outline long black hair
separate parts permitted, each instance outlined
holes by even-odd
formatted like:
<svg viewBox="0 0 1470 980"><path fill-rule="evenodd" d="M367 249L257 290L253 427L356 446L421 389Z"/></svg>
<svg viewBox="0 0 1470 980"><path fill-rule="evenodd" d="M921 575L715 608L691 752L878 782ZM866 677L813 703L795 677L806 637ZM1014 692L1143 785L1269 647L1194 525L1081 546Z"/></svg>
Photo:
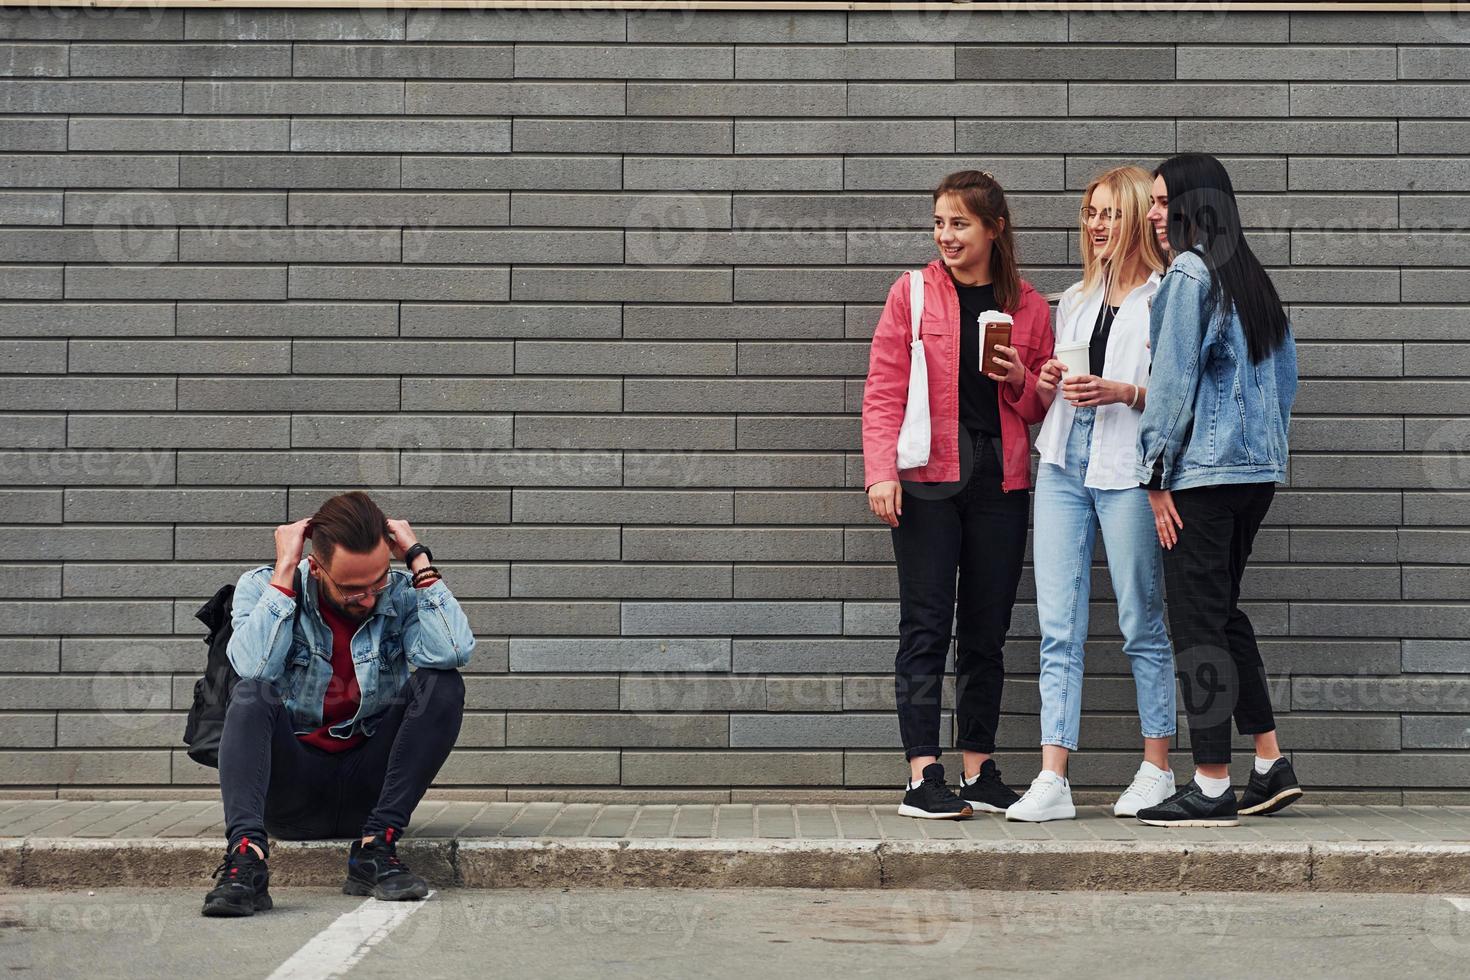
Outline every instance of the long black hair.
<svg viewBox="0 0 1470 980"><path fill-rule="evenodd" d="M1227 316L1233 308L1240 317L1252 362L1258 363L1281 345L1288 331L1287 317L1275 286L1245 240L1236 198L1227 170L1216 157L1207 154L1189 153L1167 158L1153 173L1164 180L1168 194L1167 235L1171 249L1177 254L1192 249L1201 254L1211 274L1210 297Z"/></svg>

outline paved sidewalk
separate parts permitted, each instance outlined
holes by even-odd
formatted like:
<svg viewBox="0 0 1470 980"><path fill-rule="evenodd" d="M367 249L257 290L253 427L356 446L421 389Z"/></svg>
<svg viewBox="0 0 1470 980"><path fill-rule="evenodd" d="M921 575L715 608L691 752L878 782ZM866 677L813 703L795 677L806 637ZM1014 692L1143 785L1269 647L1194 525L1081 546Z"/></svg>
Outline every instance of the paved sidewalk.
<svg viewBox="0 0 1470 980"><path fill-rule="evenodd" d="M1329 806L1300 804L1269 818L1243 818L1239 828L1164 830L1114 816L1103 806L1079 807L1078 820L1034 824L1010 822L992 814L961 821L923 821L898 816L894 807L859 805L697 804L685 805L587 804L548 802L430 802L420 804L406 838L507 838L851 840L1101 841L1188 840L1359 842L1470 842L1470 807L1418 806ZM0 838L26 837L103 839L202 838L223 842L222 805L217 801L110 801L0 800Z"/></svg>
<svg viewBox="0 0 1470 980"><path fill-rule="evenodd" d="M1298 805L1270 818L1243 818L1240 827L1224 829L1160 829L1113 817L1105 807L1080 807L1078 820L1025 825L987 814L964 821L920 821L900 817L889 807L854 805L676 805L438 802L422 803L402 847L406 858L438 884L474 887L582 885L852 887L916 887L1210 889L1259 891L1332 890L1470 892L1470 807ZM205 881L223 845L222 813L219 802L0 800L0 884L49 887L166 884ZM341 842L276 842L272 854L273 875L300 884L329 884L340 878Z"/></svg>

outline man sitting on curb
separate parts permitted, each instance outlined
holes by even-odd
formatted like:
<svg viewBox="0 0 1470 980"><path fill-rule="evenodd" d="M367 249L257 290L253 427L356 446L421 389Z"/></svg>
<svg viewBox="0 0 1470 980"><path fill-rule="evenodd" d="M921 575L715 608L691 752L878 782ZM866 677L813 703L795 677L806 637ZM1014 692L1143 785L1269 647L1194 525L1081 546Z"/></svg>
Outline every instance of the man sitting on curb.
<svg viewBox="0 0 1470 980"><path fill-rule="evenodd" d="M367 494L357 490L327 499L313 517L275 528L276 564L260 566L240 576L234 595L228 656L239 677L227 709L219 750L219 774L229 844L203 908L205 916L247 916L270 907L267 832L280 839L358 838L351 845L344 893L393 900L424 898L429 886L397 857L396 845L412 813L454 746L463 719L464 684L457 669L465 667L475 643L466 617L406 521L388 519ZM303 595L292 591L293 573L302 570ZM389 555L408 564L409 572L392 568ZM303 561L304 543L310 535L314 553Z"/></svg>

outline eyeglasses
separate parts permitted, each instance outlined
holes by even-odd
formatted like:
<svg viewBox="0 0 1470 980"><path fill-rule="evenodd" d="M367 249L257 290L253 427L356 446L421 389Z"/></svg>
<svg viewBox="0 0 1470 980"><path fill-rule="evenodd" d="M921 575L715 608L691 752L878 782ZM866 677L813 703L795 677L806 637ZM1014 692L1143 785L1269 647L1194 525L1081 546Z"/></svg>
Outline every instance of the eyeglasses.
<svg viewBox="0 0 1470 980"><path fill-rule="evenodd" d="M340 601L345 605L358 603L370 597L376 597L388 591L390 584L385 585L363 592L342 596ZM316 566L338 591L342 591L341 586L336 583L322 564L318 561ZM387 578L390 569L386 569L379 579Z"/></svg>
<svg viewBox="0 0 1470 980"><path fill-rule="evenodd" d="M1123 219L1123 213L1121 210L1105 209L1099 211L1090 207L1083 207L1080 212L1081 216L1084 221L1090 222L1100 217L1105 223Z"/></svg>

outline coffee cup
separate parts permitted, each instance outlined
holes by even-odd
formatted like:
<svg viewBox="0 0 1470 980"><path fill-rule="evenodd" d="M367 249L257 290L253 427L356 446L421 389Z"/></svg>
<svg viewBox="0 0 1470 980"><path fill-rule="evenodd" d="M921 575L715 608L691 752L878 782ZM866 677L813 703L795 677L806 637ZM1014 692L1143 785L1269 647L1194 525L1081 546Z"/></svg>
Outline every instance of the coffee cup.
<svg viewBox="0 0 1470 980"><path fill-rule="evenodd" d="M1011 335L1013 324L1013 317L1000 311L988 310L979 314L978 323L982 338L979 367L982 373L1003 375L1007 373L1007 369L995 363L995 358L1001 355L994 349L996 345L1011 347Z"/></svg>
<svg viewBox="0 0 1470 980"><path fill-rule="evenodd" d="M1067 344L1057 344L1054 349L1054 356L1066 365L1065 377L1090 374L1090 342L1079 342Z"/></svg>

